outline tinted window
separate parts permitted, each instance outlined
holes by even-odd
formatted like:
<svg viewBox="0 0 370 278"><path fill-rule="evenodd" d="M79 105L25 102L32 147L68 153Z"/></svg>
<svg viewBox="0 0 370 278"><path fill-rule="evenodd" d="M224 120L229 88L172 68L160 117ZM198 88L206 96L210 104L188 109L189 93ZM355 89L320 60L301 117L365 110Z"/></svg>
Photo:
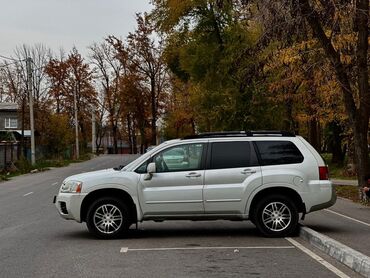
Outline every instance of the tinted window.
<svg viewBox="0 0 370 278"><path fill-rule="evenodd" d="M146 161L141 165L139 165L141 166L137 168L135 172L139 174L143 174L148 172L147 171L148 161Z"/></svg>
<svg viewBox="0 0 370 278"><path fill-rule="evenodd" d="M255 160L251 154L250 142L220 142L218 143L212 143L212 149L211 156L210 169L233 168L255 166L256 164Z"/></svg>
<svg viewBox="0 0 370 278"><path fill-rule="evenodd" d="M260 155L262 165L270 165L289 164L300 163L303 161L304 157L298 149L292 142L286 141L255 141Z"/></svg>

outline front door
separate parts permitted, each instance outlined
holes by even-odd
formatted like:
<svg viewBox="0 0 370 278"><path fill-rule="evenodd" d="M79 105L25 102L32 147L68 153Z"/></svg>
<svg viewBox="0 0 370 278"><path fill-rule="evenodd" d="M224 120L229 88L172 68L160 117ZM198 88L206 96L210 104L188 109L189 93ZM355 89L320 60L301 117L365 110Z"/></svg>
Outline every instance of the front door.
<svg viewBox="0 0 370 278"><path fill-rule="evenodd" d="M172 215L203 214L204 210L202 193L203 189L204 173L204 143L197 143L195 144L186 144L168 148L155 155L152 160L156 165L156 171L149 180L144 180L145 174L141 174L139 191L140 201L145 217L165 215L168 216Z"/></svg>

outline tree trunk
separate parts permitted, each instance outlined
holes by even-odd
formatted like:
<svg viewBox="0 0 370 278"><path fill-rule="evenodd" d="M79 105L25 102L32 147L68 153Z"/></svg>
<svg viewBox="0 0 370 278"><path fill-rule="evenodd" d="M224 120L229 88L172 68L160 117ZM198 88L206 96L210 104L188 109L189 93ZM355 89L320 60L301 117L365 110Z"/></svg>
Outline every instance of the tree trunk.
<svg viewBox="0 0 370 278"><path fill-rule="evenodd" d="M118 153L118 134L117 129L118 129L116 125L114 124L112 128L113 144L113 153L116 154Z"/></svg>
<svg viewBox="0 0 370 278"><path fill-rule="evenodd" d="M320 148L318 132L318 123L316 118L311 118L309 121L309 140L311 145L319 152L320 152Z"/></svg>
<svg viewBox="0 0 370 278"><path fill-rule="evenodd" d="M157 117L157 113L155 89L155 77L152 77L151 80L151 112L152 116L151 123L151 134L152 132L151 141L151 145L153 145L153 146L157 144L157 132L156 127Z"/></svg>
<svg viewBox="0 0 370 278"><path fill-rule="evenodd" d="M329 148L332 154L332 157L331 162L334 164L338 164L342 165L344 161L345 151L346 150L342 148L342 144L343 138L341 134L343 131L342 127L338 124L336 122L332 122L329 126L330 130L332 133L332 135L330 139Z"/></svg>
<svg viewBox="0 0 370 278"><path fill-rule="evenodd" d="M126 118L127 123L128 139L129 144L130 154L133 154L134 153L133 146L133 140L132 131L131 118L129 114L128 114Z"/></svg>
<svg viewBox="0 0 370 278"><path fill-rule="evenodd" d="M368 147L369 110L370 108L369 104L370 98L368 68L368 48L369 44L368 39L369 33L368 28L369 4L369 0L356 0L356 22L355 26L358 31L358 37L356 53L358 74L358 80L360 104L356 114L354 129L354 139L357 174L359 186L366 186L370 170L369 168Z"/></svg>
<svg viewBox="0 0 370 278"><path fill-rule="evenodd" d="M303 15L312 29L316 38L317 38L331 62L333 66L343 94L346 111L349 118L350 125L353 127L354 134L355 154L355 161L359 186L363 186L367 185L366 177L369 175L368 141L367 137L369 121L369 106L370 100L369 83L367 59L368 57L368 32L369 0L356 0L356 10L355 31L358 31L358 36L356 52L357 76L357 82L359 93L359 106L357 109L350 82L349 75L345 67L340 58L340 55L334 47L331 41L327 36L324 31L319 14L310 5L308 0L298 0L299 5Z"/></svg>
<svg viewBox="0 0 370 278"><path fill-rule="evenodd" d="M355 160L358 182L359 180L359 186L367 186L367 179L370 178L369 174L370 170L369 168L368 145L368 121L362 120L358 120L354 127L354 142Z"/></svg>

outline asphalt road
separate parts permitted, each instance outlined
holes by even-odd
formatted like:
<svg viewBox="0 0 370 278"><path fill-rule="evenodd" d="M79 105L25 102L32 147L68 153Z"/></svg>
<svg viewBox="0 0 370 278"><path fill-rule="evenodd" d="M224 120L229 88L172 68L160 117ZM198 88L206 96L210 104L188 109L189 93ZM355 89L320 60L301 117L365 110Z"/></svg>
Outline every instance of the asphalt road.
<svg viewBox="0 0 370 278"><path fill-rule="evenodd" d="M364 206L342 198L338 198L337 202L333 207L320 211L312 213L307 215L305 220L302 223L316 231L326 235L360 252L370 257L370 206Z"/></svg>
<svg viewBox="0 0 370 278"><path fill-rule="evenodd" d="M178 221L158 223L150 222L140 223L138 231L133 227L126 238L108 241L95 239L87 231L85 225L62 219L52 203L52 197L56 194L63 179L72 174L107 168L126 163L133 157L115 155L99 157L93 160L40 173L21 176L0 184L0 277L175 277L333 277L337 277L340 270L350 277L359 277L351 271L320 252L313 249L298 238L288 239L269 239L261 237L250 222L213 221L203 222ZM333 265L335 270L330 270L301 249L302 245L321 257L324 261Z"/></svg>

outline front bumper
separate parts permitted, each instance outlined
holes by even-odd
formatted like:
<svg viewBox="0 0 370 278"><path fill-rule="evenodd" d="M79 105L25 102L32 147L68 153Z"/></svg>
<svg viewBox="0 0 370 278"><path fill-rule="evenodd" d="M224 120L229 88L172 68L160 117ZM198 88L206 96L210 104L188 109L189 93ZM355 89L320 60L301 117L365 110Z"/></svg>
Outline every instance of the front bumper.
<svg viewBox="0 0 370 278"><path fill-rule="evenodd" d="M79 193L60 193L56 196L54 196L53 203L55 203L57 209L61 217L65 219L74 220L78 222L81 222L81 218L80 214L81 210L81 205L83 200L86 195L87 194Z"/></svg>

